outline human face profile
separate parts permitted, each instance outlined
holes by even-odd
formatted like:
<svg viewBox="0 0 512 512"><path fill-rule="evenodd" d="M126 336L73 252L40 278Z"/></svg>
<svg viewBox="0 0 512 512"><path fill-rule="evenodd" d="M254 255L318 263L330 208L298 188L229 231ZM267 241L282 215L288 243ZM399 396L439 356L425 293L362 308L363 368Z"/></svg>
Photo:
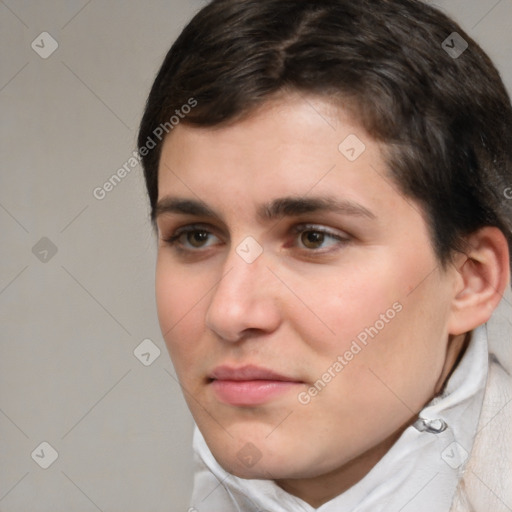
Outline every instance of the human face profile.
<svg viewBox="0 0 512 512"><path fill-rule="evenodd" d="M192 415L216 459L228 471L244 478L275 479L282 487L313 502L311 489L321 481L337 495L365 475L426 403L440 390L461 348L463 337L451 335L451 303L457 281L454 267L443 268L435 255L427 222L419 205L399 191L387 167L384 147L369 136L347 112L324 99L290 94L274 99L241 120L219 127L202 127L180 124L164 142L160 159L156 216L159 238L156 283L158 313L161 329ZM251 464L244 461L243 451L251 450Z"/></svg>

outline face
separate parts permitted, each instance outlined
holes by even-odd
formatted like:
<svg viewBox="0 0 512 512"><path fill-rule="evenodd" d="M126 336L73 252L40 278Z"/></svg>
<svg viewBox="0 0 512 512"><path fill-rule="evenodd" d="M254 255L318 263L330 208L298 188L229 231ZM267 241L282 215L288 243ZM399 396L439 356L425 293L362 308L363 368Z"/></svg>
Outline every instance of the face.
<svg viewBox="0 0 512 512"><path fill-rule="evenodd" d="M403 428L434 394L446 364L452 283L449 270L442 270L434 254L426 221L414 201L402 195L389 177L382 150L346 113L322 99L286 96L267 104L249 117L226 127L204 128L179 125L164 142L159 169L159 204L157 212L159 243L156 282L158 313L162 332L193 416L218 462L227 470L244 478L305 479L331 473L383 443Z"/></svg>

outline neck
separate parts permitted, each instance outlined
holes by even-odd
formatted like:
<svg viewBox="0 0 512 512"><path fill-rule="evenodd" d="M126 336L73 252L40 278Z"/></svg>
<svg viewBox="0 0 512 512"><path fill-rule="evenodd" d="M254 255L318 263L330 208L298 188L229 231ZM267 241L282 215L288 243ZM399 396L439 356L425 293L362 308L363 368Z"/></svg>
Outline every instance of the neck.
<svg viewBox="0 0 512 512"><path fill-rule="evenodd" d="M435 395L438 395L442 390L462 358L470 341L470 333L450 337L447 347L444 366L436 385L435 390Z"/></svg>

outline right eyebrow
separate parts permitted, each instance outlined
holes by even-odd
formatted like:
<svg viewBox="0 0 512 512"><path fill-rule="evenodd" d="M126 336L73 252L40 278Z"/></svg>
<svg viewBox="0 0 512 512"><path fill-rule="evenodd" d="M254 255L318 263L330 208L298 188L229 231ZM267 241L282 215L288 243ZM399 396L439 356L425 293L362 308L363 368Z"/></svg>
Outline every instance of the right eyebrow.
<svg viewBox="0 0 512 512"><path fill-rule="evenodd" d="M153 219L155 220L160 216L167 213L176 213L186 215L209 217L220 219L222 217L219 215L203 202L195 200L178 198L167 196L165 196L157 202L153 215Z"/></svg>

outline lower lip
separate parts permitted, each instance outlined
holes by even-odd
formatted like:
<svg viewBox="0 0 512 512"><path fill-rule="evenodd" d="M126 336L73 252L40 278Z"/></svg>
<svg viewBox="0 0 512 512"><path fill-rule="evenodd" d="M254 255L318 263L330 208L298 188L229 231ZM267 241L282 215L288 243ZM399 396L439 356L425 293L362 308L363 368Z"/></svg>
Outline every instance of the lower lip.
<svg viewBox="0 0 512 512"><path fill-rule="evenodd" d="M239 406L243 406L260 405L278 396L283 394L300 385L300 383L296 382L268 380L237 381L229 380L215 380L210 383L214 392L219 400L230 405Z"/></svg>

